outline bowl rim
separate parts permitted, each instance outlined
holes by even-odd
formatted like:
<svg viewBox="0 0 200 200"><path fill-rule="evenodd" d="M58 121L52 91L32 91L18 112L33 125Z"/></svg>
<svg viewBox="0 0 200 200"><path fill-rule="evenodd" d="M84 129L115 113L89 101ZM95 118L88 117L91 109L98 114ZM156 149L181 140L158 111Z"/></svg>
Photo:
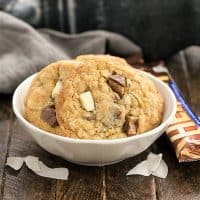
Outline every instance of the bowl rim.
<svg viewBox="0 0 200 200"><path fill-rule="evenodd" d="M167 84L162 81L156 77L147 72L141 71L145 76L149 77L155 81L156 81L164 87L166 91L169 95L171 99L173 104L172 106L172 110L168 117L158 126L155 128L151 130L138 135L130 136L132 137L123 138L109 139L95 140L85 139L71 138L55 134L41 129L35 126L26 120L20 112L16 105L18 94L21 88L25 85L39 73L35 73L28 77L18 85L14 92L12 100L12 104L13 110L16 116L21 122L25 124L26 127L30 129L30 131L37 132L41 135L45 135L54 138L54 139L63 141L71 143L79 143L84 144L82 143L93 144L104 144L104 145L108 144L125 143L129 141L138 139L150 136L155 134L164 129L172 120L175 115L176 111L176 100L175 96Z"/></svg>

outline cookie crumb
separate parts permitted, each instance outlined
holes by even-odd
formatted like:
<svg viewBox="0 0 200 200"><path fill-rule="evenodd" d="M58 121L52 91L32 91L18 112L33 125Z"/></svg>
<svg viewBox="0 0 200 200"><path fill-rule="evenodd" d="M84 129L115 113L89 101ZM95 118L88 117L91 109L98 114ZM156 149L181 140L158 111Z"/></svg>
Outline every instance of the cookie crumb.
<svg viewBox="0 0 200 200"><path fill-rule="evenodd" d="M114 92L118 93L121 98L123 97L125 91L126 81L125 77L122 76L117 74L115 74L111 75L108 79L108 83L111 88Z"/></svg>

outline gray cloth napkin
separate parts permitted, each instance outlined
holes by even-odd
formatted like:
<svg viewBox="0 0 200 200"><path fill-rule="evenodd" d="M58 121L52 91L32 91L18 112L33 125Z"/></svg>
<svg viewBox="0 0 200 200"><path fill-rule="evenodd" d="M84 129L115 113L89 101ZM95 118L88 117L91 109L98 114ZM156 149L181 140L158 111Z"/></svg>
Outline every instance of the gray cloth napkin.
<svg viewBox="0 0 200 200"><path fill-rule="evenodd" d="M69 59L81 54L99 54L108 53L113 55L126 56L142 52L138 46L122 36L117 34L105 31L91 31L80 34L72 35L62 33L55 31L44 29L36 30L24 22L10 15L0 11L0 93L12 93L19 83L32 74L36 72L46 65L52 62L63 59Z"/></svg>

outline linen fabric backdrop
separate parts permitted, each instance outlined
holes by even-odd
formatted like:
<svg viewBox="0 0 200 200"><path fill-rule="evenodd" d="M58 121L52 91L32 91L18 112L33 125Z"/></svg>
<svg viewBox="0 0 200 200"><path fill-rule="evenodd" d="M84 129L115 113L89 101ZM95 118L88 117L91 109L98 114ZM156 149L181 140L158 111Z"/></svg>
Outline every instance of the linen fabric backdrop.
<svg viewBox="0 0 200 200"><path fill-rule="evenodd" d="M0 0L0 10L3 10L17 17L22 19L35 27L48 28L68 33L78 33L90 30L97 30L102 29L122 34L140 46L146 59L150 60L155 59L166 58L179 50L191 45L200 45L200 0L175 0L171 1L167 0L139 0L141 1L133 0L59 0Z"/></svg>

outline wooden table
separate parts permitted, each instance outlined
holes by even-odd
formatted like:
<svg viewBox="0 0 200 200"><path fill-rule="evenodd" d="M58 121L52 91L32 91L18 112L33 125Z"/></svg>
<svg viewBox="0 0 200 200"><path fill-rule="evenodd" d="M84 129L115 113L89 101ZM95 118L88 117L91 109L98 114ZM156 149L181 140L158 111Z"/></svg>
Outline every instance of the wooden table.
<svg viewBox="0 0 200 200"><path fill-rule="evenodd" d="M11 102L11 96L0 95L0 104L0 159L0 199L13 200L27 200L40 199L45 200L62 199L71 200L69 199L87 200L104 199L113 200L117 199L122 200L134 199L143 200L200 200L200 162L178 164L173 150L165 135L164 135L157 141L145 152L135 157L113 165L104 167L89 167L76 165L63 160L46 152L37 145L25 131L21 128L12 111ZM200 80L199 75L190 65L189 61L183 59L180 54L180 57L175 59L174 58L167 62L170 71L187 100L199 116L200 114L200 98L199 94L200 88ZM17 172L5 166L7 156L25 156L27 155L34 155L39 157L43 162L52 167L66 167L70 170L69 181L54 180L46 178L42 178L34 174L24 166L19 172ZM146 157L147 153L153 151L157 153L162 152L169 168L169 173L166 179L160 179L152 176L148 177L138 176L125 176L126 172Z"/></svg>

